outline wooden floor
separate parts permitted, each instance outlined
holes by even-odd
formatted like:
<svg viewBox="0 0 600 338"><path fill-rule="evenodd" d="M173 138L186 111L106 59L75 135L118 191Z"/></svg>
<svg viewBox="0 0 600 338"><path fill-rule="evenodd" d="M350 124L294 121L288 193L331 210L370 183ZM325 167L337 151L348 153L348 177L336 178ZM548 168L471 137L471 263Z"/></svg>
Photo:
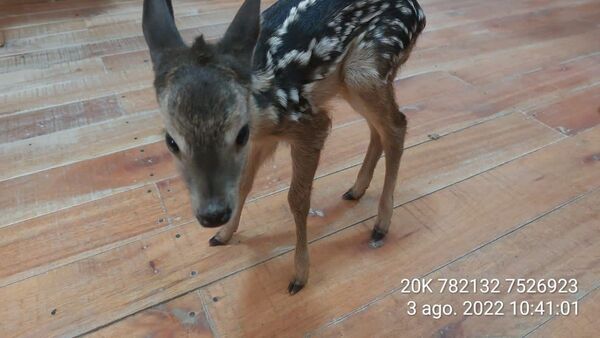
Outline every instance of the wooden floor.
<svg viewBox="0 0 600 338"><path fill-rule="evenodd" d="M472 336L597 337L600 330L600 130L600 2L596 0L422 0L429 24L397 83L397 97L409 119L408 148L403 159L392 227L385 246L374 251L367 244L383 176L383 166L378 167L371 189L360 203L345 202L340 198L354 180L370 139L365 122L342 103L336 108L334 126L314 184L313 206L325 214L309 218L311 273L309 286L293 298L285 290L292 275L294 228L285 195L290 176L289 149L282 148L261 173L232 246L212 248L206 243L215 231L201 228L192 217L185 188L162 141L162 129L153 92L151 67L140 29L141 0L4 0L0 2L0 29L4 43L0 58L0 337L24 336L41 337L89 334L93 337L242 337L347 336L351 337ZM571 294L499 294L401 293L403 278L577 278L579 290ZM174 0L178 25L187 41L201 33L211 40L220 37L241 0ZM579 301L579 316L513 316L508 310L510 301ZM506 303L504 317L462 316L464 300L499 301ZM451 305L460 313L436 319L424 315L408 316L407 302Z"/></svg>

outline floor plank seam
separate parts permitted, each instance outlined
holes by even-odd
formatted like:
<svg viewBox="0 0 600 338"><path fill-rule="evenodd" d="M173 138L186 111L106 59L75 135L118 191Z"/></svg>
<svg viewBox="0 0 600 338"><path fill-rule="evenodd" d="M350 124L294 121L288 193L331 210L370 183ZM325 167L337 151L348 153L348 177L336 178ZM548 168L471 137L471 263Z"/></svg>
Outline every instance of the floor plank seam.
<svg viewBox="0 0 600 338"><path fill-rule="evenodd" d="M172 221L173 221L171 217L169 217L168 210L164 201L164 199L160 190L158 183L162 181L156 181L152 183L152 185L156 191L156 192L158 196L163 213L168 220L168 223L172 225Z"/></svg>
<svg viewBox="0 0 600 338"><path fill-rule="evenodd" d="M200 298L206 320L209 325L209 327L214 338L218 338L221 337L221 336L218 331L216 324L209 310L209 306L208 305L210 301L205 293L201 289L197 289L193 291Z"/></svg>
<svg viewBox="0 0 600 338"><path fill-rule="evenodd" d="M545 128L546 129L550 130L554 133L558 134L563 138L567 138L571 136L569 135L564 133L559 130L558 130L547 124L542 121L535 116L525 111L526 110L519 109L520 113L529 120Z"/></svg>

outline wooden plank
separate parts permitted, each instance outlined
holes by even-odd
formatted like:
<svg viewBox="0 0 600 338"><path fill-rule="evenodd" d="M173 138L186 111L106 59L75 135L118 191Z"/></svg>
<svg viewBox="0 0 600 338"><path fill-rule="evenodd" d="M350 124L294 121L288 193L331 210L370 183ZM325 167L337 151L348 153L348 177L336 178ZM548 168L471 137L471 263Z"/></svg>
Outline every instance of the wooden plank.
<svg viewBox="0 0 600 338"><path fill-rule="evenodd" d="M84 17L92 15L100 10L103 10L108 13L112 11L116 12L124 9L124 5L115 4L104 6L99 6L94 6L90 7L88 4L87 8L74 8L66 10L52 11L45 11L34 13L30 13L26 11L16 12L15 15L0 17L0 25L9 28L19 28L33 26L43 24L51 24L66 21L78 16ZM53 4L46 4L46 6L51 5Z"/></svg>
<svg viewBox="0 0 600 338"><path fill-rule="evenodd" d="M134 72L122 71L124 72L105 74L107 73L92 74L88 77L81 77L69 81L30 88L29 87L11 92L0 94L0 102L3 106L0 112L0 116L14 113L26 110L31 110L44 108L79 100L91 99L108 95L123 91L128 91L147 87L153 80L153 75L149 72Z"/></svg>
<svg viewBox="0 0 600 338"><path fill-rule="evenodd" d="M503 111L501 110L528 112L546 104L555 102L565 96L572 95L573 90L591 86L600 79L600 69L593 66L600 61L600 54L586 56L564 63L548 65L537 70L501 80L479 88L483 91L484 95L482 99L483 104L474 107L475 113L489 114L489 110ZM514 90L518 87L522 90Z"/></svg>
<svg viewBox="0 0 600 338"><path fill-rule="evenodd" d="M561 7L566 7L577 4L590 3L586 0L578 0L566 2L562 0L537 0L511 1L479 3L469 2L458 2L455 6L442 8L439 4L432 8L429 6L432 1L420 1L427 15L428 30L435 31L482 21L498 18L535 12L542 8L547 9Z"/></svg>
<svg viewBox="0 0 600 338"><path fill-rule="evenodd" d="M598 313L600 313L600 289L597 288L589 294L579 301L579 314L576 316L570 316L556 317L547 322L528 335L527 337L537 338L548 337L595 337L600 330L600 324L598 320Z"/></svg>
<svg viewBox="0 0 600 338"><path fill-rule="evenodd" d="M91 338L101 338L124 337L132 338L159 337L178 337L201 338L214 337L210 330L209 323L204 312L202 302L197 292L193 292L167 303L155 306L145 311L129 317L125 320L100 329L85 336Z"/></svg>
<svg viewBox="0 0 600 338"><path fill-rule="evenodd" d="M0 144L0 157L4 162L0 162L0 181L31 174L46 169L77 162L155 142L163 138L162 134L161 119L158 113L153 111L123 117L75 129L66 130L7 144ZM19 167L15 167L10 163L19 163Z"/></svg>
<svg viewBox="0 0 600 338"><path fill-rule="evenodd" d="M68 207L98 199L112 194L131 189L169 177L175 172L171 157L162 142L122 151L111 155L101 156L102 150L101 144L93 151L82 150L83 154L71 154L71 156L81 156L90 155L91 160L51 169L39 173L1 181L0 188L3 192L0 196L0 204L5 212L0 214L0 227ZM132 133L122 136L116 135L120 140L113 140L108 145L108 150L113 151L118 143L140 145L148 138L153 141L159 137L160 130L155 125L159 124L151 119L131 119L121 120L122 126L112 123L113 128L125 129L132 128L139 130L139 140L133 140ZM55 146L68 147L82 139L84 143L99 139L106 134L101 133L87 134L83 133L60 138L61 142L56 142ZM31 153L24 150L20 160L24 165ZM30 147L42 152L46 144L36 144ZM51 162L56 154L51 152L44 157ZM132 122L145 122L138 125ZM141 126L148 126L140 131ZM7 163L6 171L10 170ZM132 121L129 125L125 121Z"/></svg>
<svg viewBox="0 0 600 338"><path fill-rule="evenodd" d="M213 232L192 222L159 234L65 266L0 289L0 297L3 301L0 314L9 324L0 328L0 336L17 335L26 332L31 335L74 335L82 333L215 280L289 250L293 239L293 222L287 210L287 193L282 192L247 205L240 232L234 240L243 244L220 248L210 248L205 244ZM487 124L483 124L407 151L402 174L403 188L396 195L396 203L404 203L537 149L555 140L558 134L518 114ZM315 181L314 203L326 210L326 218L311 219L310 231L311 239L329 234L372 215L376 209L376 189L371 190L362 202L351 208L352 204L338 200L348 182L352 181L358 167ZM597 178L598 170L583 170L578 177L581 184L572 184L566 189L560 189L563 194L571 193ZM567 148L569 156L578 156L596 143L588 142L577 149ZM548 167L557 170L570 169L573 162L564 157L559 165ZM380 166L373 187L381 186ZM510 129L511 138L504 137ZM56 308L55 315L50 314Z"/></svg>
<svg viewBox="0 0 600 338"><path fill-rule="evenodd" d="M251 336L290 336L309 332L329 323L399 287L402 278L422 276L503 235L575 197L600 187L600 161L587 160L600 151L600 133L595 129L547 147L530 155L448 187L396 209L392 223L400 226L392 229L386 240L387 244L379 250L370 249L367 243L374 222L373 218L318 241L311 246L311 281L308 287L296 296L290 298L285 288L292 274L294 256L291 252L211 284L203 290L207 298L218 300L208 306L208 311L215 322L217 332L224 336L246 335ZM281 233L271 231L269 237L279 237ZM411 181L403 180L405 190ZM317 196L314 204L322 203ZM309 226L309 232L319 230ZM292 237L292 230L286 233Z"/></svg>
<svg viewBox="0 0 600 338"><path fill-rule="evenodd" d="M90 124L104 121L122 116L123 112L116 97L113 95L105 97L84 101L78 101L73 103L12 116L0 116L0 143L6 143L54 133L58 131L76 128Z"/></svg>
<svg viewBox="0 0 600 338"><path fill-rule="evenodd" d="M484 57L492 58L497 54L506 54L509 50L517 48L526 48L531 45L572 37L584 34L589 37L589 43L598 44L591 36L597 34L598 29L594 24L584 23L567 27L567 21L582 20L598 20L600 13L597 7L592 3L585 4L572 7L543 10L536 14L529 13L495 19L464 26L430 32L426 31L420 39L411 59L407 63L405 67L405 73L413 74L433 69L447 71L459 67L468 67L477 62L481 63ZM484 75L490 69L482 69ZM500 69L507 67L500 63ZM580 15L585 10L585 16ZM525 60L525 64L532 64Z"/></svg>
<svg viewBox="0 0 600 338"><path fill-rule="evenodd" d="M492 55L488 54L479 55L471 59L468 64L461 62L447 67L453 69L452 73L470 83L477 85L488 84L503 78L537 70L546 65L579 58L586 55L600 53L600 43L591 37L600 34L600 28L591 32L542 42L510 49L495 51ZM557 50L556 45L562 46Z"/></svg>
<svg viewBox="0 0 600 338"><path fill-rule="evenodd" d="M593 9L586 15L593 15L598 10L594 6L593 1L586 1L577 3L562 3L562 7L550 8L541 7L522 13L512 13L508 15L437 30L428 22L428 28L420 39L419 44L423 50L424 55L433 56L436 50L449 49L450 55L442 57L446 60L454 60L453 54L462 55L461 50L479 47L481 48L475 55L523 45L523 41L528 40L536 43L541 41L570 35L576 32L580 33L594 29L593 26L565 30L558 34L545 34L542 28L549 29L561 27L559 22L568 18L577 19L582 19L581 9ZM537 34L532 36L522 36L526 32ZM488 6L476 6L481 10L486 10ZM493 37L499 41L485 41ZM457 11L465 11L460 5ZM496 48L492 47L495 42ZM436 59L440 58L439 54Z"/></svg>
<svg viewBox="0 0 600 338"><path fill-rule="evenodd" d="M45 13L61 11L69 9L79 9L93 7L95 4L93 0L82 0L78 1L70 0L66 0L56 3L45 3L41 2L35 3L28 2L20 3L4 3L0 4L0 9L3 13L2 17L10 17L22 15L27 15L31 13ZM117 3L128 3L124 1L114 1Z"/></svg>
<svg viewBox="0 0 600 338"><path fill-rule="evenodd" d="M0 159L7 162L0 162L0 181L32 174L39 171L66 165L125 150L146 145L163 139L161 122L161 118L156 111L125 116L104 122L73 129L65 130L42 136L0 145ZM19 166L11 165L19 162Z"/></svg>
<svg viewBox="0 0 600 338"><path fill-rule="evenodd" d="M22 39L45 35L85 29L86 25L84 19L78 19L70 18L69 20L46 24L42 23L24 27L12 28L4 28L5 36L9 39Z"/></svg>
<svg viewBox="0 0 600 338"><path fill-rule="evenodd" d="M117 194L101 200L66 209L37 218L0 228L0 253L5 260L0 269L0 287L10 284L104 251L111 249L113 244L119 242L130 242L155 230L164 229L169 223L163 210L158 192L154 185L149 185L125 193Z"/></svg>
<svg viewBox="0 0 600 338"><path fill-rule="evenodd" d="M568 135L574 135L582 131L593 127L600 124L600 85L596 85L589 88L585 88L577 91L574 95L547 106L538 108L529 113L542 122Z"/></svg>
<svg viewBox="0 0 600 338"><path fill-rule="evenodd" d="M383 298L376 300L339 321L331 323L315 335L326 337L353 336L357 337L380 336L396 336L400 333L409 336L434 336L441 333L447 336L499 336L516 337L525 335L552 317L546 313L534 315L515 313L510 303L526 301L536 305L542 302L573 302L597 286L600 273L597 245L600 235L597 230L600 225L600 189L587 196L518 229L513 232L442 268L426 275L410 274L405 277L432 279L434 293L406 294L395 289ZM546 293L527 293L507 292L509 278L530 278L536 280L558 278L576 279L578 291L574 294ZM498 294L474 293L465 294L445 292L440 294L441 283L436 282L441 278L478 280L497 278L501 282ZM426 304L449 304L457 313L435 320L430 316L420 315L408 316L406 304L412 300L420 307ZM465 308L463 304L465 300L487 302L503 302L502 315L494 316L463 316ZM432 216L420 213L418 219L425 224L431 224ZM573 309L568 318L577 320ZM477 214L475 210L461 210L461 213L469 212ZM570 335L574 337L584 337L581 335Z"/></svg>
<svg viewBox="0 0 600 338"><path fill-rule="evenodd" d="M100 58L91 58L84 60L54 65L44 69L25 69L18 71L6 73L0 73L0 89L6 94L44 86L49 86L76 80L86 76L100 75L106 72L104 65Z"/></svg>

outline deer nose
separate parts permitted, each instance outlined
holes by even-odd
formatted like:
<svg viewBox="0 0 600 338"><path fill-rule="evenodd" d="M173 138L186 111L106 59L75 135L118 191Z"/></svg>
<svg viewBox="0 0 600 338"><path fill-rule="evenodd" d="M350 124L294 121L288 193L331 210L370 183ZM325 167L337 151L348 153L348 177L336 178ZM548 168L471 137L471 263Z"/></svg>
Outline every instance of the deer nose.
<svg viewBox="0 0 600 338"><path fill-rule="evenodd" d="M201 225L205 227L210 228L218 227L222 225L227 223L231 218L232 212L231 208L227 207L226 208L214 210L215 209L205 212L200 213L196 216Z"/></svg>

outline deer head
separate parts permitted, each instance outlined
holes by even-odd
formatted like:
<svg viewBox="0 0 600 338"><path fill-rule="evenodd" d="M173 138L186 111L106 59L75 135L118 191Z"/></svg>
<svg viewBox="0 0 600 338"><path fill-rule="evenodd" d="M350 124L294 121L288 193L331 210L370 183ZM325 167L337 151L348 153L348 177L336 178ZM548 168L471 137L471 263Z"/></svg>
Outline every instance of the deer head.
<svg viewBox="0 0 600 338"><path fill-rule="evenodd" d="M252 96L252 55L260 32L260 0L246 0L238 12L222 39L216 44L208 44L202 36L198 37L191 47L185 44L175 24L171 0L144 0L143 31L149 47L155 75L155 88L166 130L165 139L167 147L174 156L191 195L192 206L199 222L205 227L216 227L227 223L238 204L239 186L249 149L249 140L253 131L252 115L256 108Z"/></svg>

